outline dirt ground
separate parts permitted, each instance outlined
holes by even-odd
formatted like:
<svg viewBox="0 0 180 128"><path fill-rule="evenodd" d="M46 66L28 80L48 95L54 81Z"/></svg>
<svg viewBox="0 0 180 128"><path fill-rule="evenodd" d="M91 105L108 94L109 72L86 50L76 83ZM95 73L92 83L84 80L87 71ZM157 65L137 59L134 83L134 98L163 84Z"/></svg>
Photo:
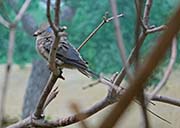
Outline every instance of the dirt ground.
<svg viewBox="0 0 180 128"><path fill-rule="evenodd" d="M57 85L59 88L60 92L56 99L49 105L47 109L46 114L49 118L54 119L58 117L63 117L72 114L73 112L70 107L70 103L74 102L80 105L81 109L85 109L94 104L105 96L107 91L107 87L100 84L91 88L82 91L82 87L87 85L93 81L89 79L80 74L79 72L66 70L64 75L67 79L64 81L58 80ZM31 66L27 66L22 69L17 66L13 66L13 70L10 79L6 105L6 114L12 117L16 117L20 118L21 114L22 107L25 89L27 84L28 78L30 74ZM156 104L155 106L151 106L150 109L156 113L160 115L172 123L172 125L170 125L149 113L150 121L152 125L152 128L180 128L180 108L171 105L155 102ZM125 113L123 117L117 124L114 128L137 128L141 125L140 118L140 111L139 107L136 103L132 103L132 104ZM167 84L160 93L161 94L178 98L180 99L180 92L179 94L180 87L179 82L180 84L180 70L178 71L173 71L173 72ZM93 128L93 126L97 126L106 116L113 106L113 105L99 112L86 120L87 124ZM0 69L0 84L2 85L4 78L4 74L5 66L1 64ZM78 128L80 124L74 124L67 127L68 128Z"/></svg>

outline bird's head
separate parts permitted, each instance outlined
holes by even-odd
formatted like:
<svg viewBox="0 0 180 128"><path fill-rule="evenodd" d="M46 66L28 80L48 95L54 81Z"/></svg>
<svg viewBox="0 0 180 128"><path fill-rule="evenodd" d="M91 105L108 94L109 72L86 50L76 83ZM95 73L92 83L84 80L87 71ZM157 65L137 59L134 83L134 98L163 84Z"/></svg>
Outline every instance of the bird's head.
<svg viewBox="0 0 180 128"><path fill-rule="evenodd" d="M45 37L50 35L53 34L53 30L52 29L48 23L45 23L41 25L38 30L34 32L33 36L38 37Z"/></svg>

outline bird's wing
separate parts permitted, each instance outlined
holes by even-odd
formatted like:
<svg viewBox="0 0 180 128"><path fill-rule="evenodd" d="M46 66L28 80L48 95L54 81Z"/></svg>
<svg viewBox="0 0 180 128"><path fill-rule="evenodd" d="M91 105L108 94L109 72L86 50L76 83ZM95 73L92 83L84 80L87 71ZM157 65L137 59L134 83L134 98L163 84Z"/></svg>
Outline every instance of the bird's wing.
<svg viewBox="0 0 180 128"><path fill-rule="evenodd" d="M56 58L61 60L62 61L66 64L69 64L75 66L77 68L81 68L85 70L88 68L87 63L87 62L83 60L79 53L70 43L62 41L58 46L57 52L56 54ZM49 52L51 47L50 45L45 45L44 48Z"/></svg>

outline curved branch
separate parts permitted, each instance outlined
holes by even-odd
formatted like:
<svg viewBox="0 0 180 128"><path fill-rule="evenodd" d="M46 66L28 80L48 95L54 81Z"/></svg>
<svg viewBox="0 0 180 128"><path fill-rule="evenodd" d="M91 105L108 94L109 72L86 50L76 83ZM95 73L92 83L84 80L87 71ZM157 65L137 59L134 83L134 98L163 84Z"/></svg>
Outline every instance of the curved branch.
<svg viewBox="0 0 180 128"><path fill-rule="evenodd" d="M159 83L155 88L151 94L149 98L150 101L154 96L158 94L158 93L166 83L168 79L169 78L173 68L173 66L176 60L177 52L177 42L175 38L174 37L171 50L171 54L170 61L166 70L162 79Z"/></svg>

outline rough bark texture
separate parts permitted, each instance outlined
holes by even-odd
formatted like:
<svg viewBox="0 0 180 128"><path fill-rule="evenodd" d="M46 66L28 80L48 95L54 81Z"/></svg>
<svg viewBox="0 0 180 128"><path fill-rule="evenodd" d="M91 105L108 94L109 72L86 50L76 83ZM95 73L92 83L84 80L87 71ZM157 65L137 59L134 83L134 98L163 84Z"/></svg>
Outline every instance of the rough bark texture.
<svg viewBox="0 0 180 128"><path fill-rule="evenodd" d="M50 72L48 68L47 63L43 60L37 60L33 62L32 70L29 78L25 94L24 102L23 106L23 110L22 117L23 119L27 117L33 112L38 100L38 97L40 97L41 93L43 90L47 82L50 75Z"/></svg>

